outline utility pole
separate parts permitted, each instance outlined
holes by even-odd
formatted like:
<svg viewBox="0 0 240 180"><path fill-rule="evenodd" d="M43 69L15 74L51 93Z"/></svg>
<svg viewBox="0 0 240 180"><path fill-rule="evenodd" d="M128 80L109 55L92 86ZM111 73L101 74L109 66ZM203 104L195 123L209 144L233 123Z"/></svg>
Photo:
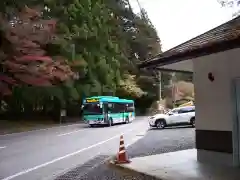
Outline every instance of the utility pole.
<svg viewBox="0 0 240 180"><path fill-rule="evenodd" d="M176 99L177 87L175 83L176 83L176 75L174 71L172 74L171 82L172 88L172 97L174 107L176 103Z"/></svg>
<svg viewBox="0 0 240 180"><path fill-rule="evenodd" d="M160 70L158 73L159 87L159 101L163 100L162 99L162 74Z"/></svg>
<svg viewBox="0 0 240 180"><path fill-rule="evenodd" d="M142 11L142 8L139 0L136 0L138 4L140 11Z"/></svg>
<svg viewBox="0 0 240 180"><path fill-rule="evenodd" d="M139 0L136 0L139 8L140 10L141 15L144 17L143 13L143 9L141 5ZM132 14L134 14L133 11L132 6L131 8L130 0L127 0L128 5L130 10L131 10Z"/></svg>
<svg viewBox="0 0 240 180"><path fill-rule="evenodd" d="M141 13L142 18L146 19L145 15L143 11L143 9L141 5L139 0L136 0L140 10L140 15Z"/></svg>
<svg viewBox="0 0 240 180"><path fill-rule="evenodd" d="M134 14L133 11L132 7L130 3L130 0L127 0L128 5L130 10L132 14Z"/></svg>

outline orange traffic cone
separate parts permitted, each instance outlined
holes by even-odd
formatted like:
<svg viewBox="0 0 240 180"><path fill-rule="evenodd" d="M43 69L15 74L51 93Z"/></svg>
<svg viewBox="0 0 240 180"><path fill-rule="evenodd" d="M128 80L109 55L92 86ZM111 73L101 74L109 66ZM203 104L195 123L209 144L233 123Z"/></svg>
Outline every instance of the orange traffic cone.
<svg viewBox="0 0 240 180"><path fill-rule="evenodd" d="M119 151L117 156L116 163L119 164L130 163L130 160L129 160L125 149L123 135L121 135L120 138L120 142Z"/></svg>

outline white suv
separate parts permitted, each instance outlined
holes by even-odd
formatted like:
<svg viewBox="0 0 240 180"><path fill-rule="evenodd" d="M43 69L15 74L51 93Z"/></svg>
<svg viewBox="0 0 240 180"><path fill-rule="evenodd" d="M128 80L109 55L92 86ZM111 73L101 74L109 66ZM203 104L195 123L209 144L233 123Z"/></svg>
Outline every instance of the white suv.
<svg viewBox="0 0 240 180"><path fill-rule="evenodd" d="M165 114L157 114L149 118L149 125L152 127L156 127L160 129L164 129L166 126L175 125L192 125L192 127L195 127L195 106L185 106L187 107L182 107L173 109L167 113Z"/></svg>

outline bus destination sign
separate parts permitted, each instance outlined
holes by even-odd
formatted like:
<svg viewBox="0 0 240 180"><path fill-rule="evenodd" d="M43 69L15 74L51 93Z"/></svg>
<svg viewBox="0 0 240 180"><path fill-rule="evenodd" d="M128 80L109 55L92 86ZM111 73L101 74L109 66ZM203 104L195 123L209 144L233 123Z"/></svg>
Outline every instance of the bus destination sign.
<svg viewBox="0 0 240 180"><path fill-rule="evenodd" d="M86 99L87 104L88 103L99 102L99 99Z"/></svg>

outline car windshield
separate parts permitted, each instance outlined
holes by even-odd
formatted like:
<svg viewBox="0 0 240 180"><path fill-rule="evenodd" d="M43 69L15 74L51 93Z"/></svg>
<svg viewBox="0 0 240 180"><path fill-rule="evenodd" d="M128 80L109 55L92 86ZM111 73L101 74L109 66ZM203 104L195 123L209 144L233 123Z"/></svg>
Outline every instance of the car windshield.
<svg viewBox="0 0 240 180"><path fill-rule="evenodd" d="M93 104L85 104L83 108L83 113L86 115L98 114L102 114L103 111L101 106L100 108L100 104L96 103L91 103Z"/></svg>
<svg viewBox="0 0 240 180"><path fill-rule="evenodd" d="M167 114L174 114L178 113L178 109L173 109L169 111L168 110Z"/></svg>

